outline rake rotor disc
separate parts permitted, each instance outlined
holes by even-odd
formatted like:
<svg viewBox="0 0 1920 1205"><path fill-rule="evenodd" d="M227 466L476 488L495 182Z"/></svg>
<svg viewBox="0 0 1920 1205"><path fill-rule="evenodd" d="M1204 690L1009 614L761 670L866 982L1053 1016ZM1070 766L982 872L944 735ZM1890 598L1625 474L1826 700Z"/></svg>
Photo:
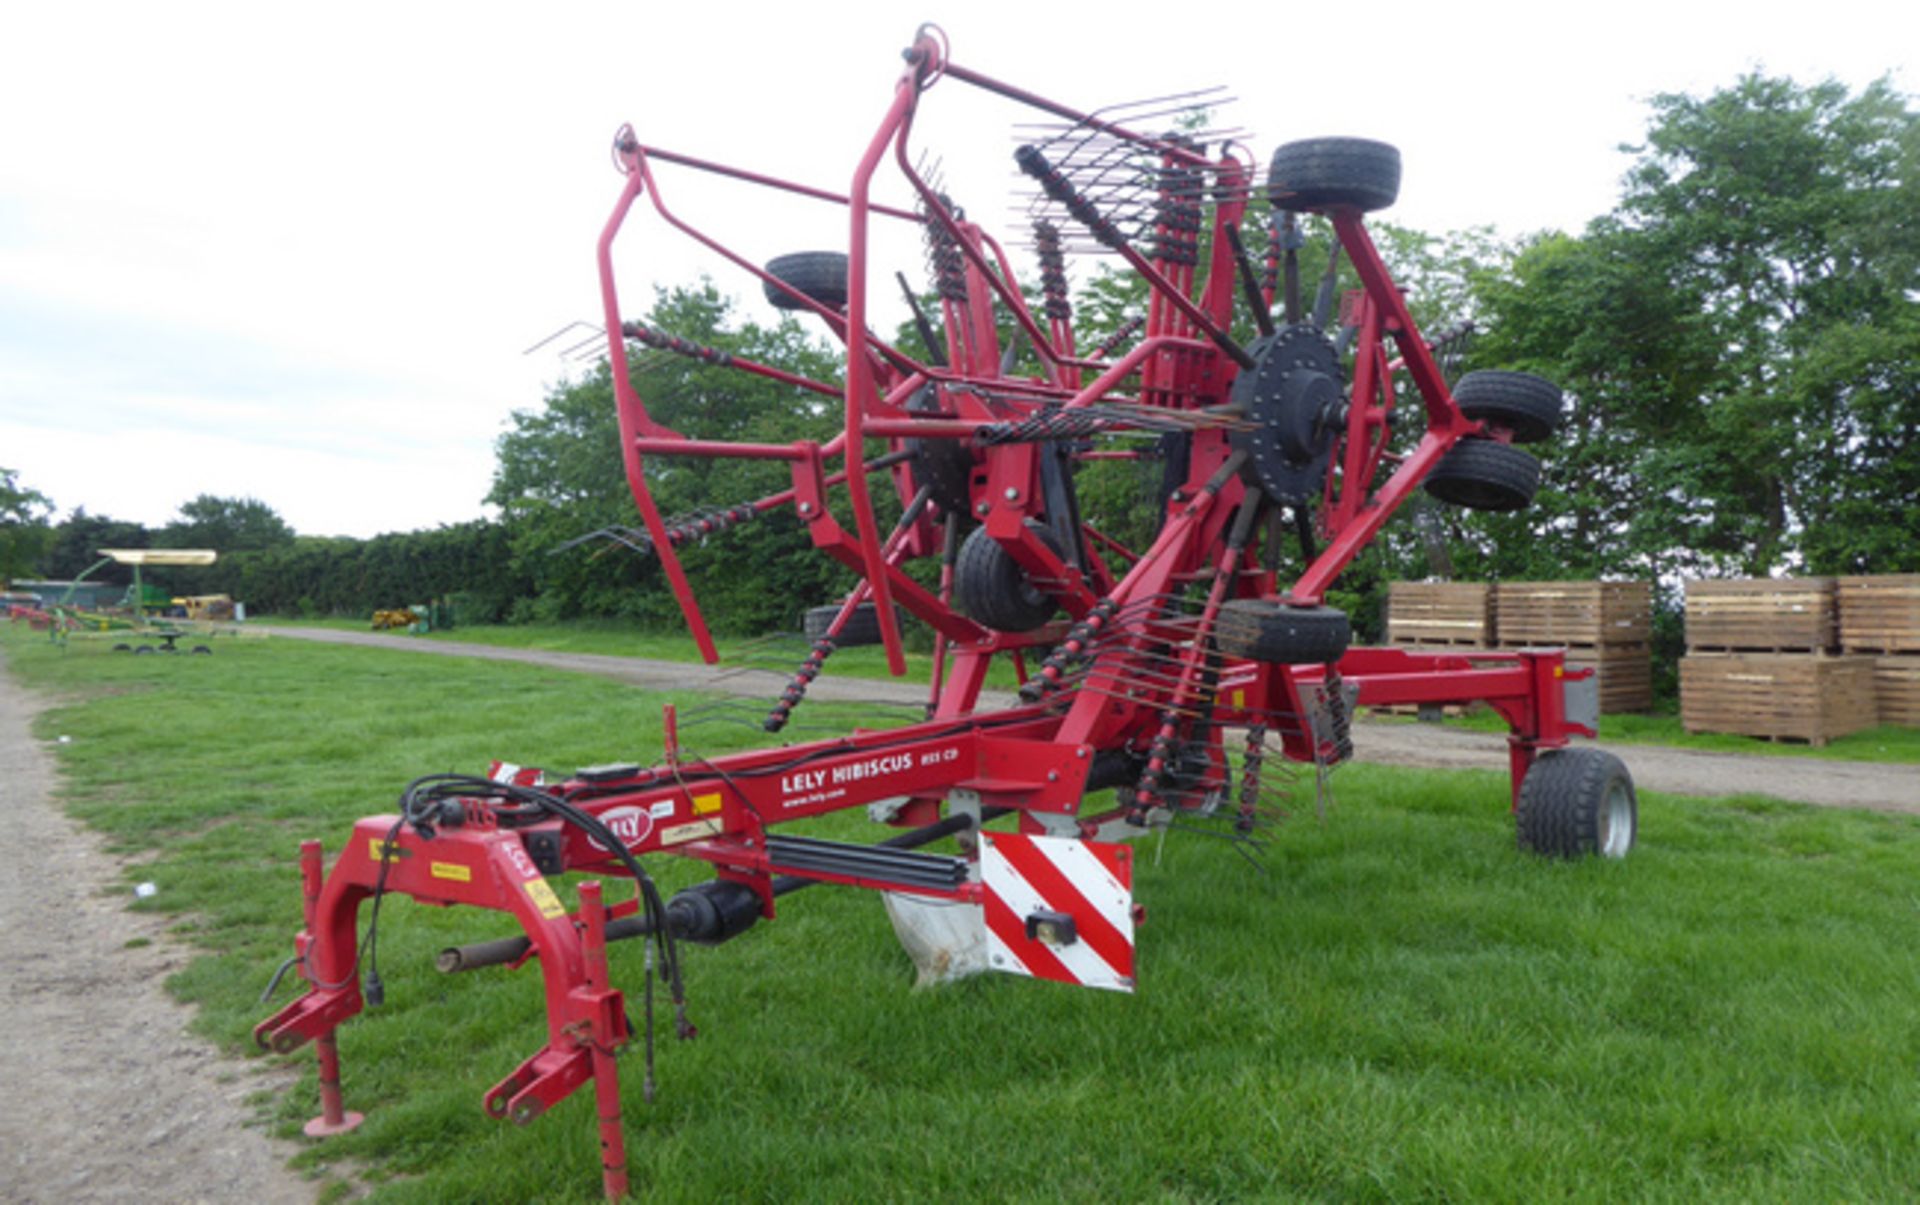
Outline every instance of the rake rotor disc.
<svg viewBox="0 0 1920 1205"><path fill-rule="evenodd" d="M1252 430L1233 435L1233 446L1247 454L1243 473L1247 481L1277 501L1299 506L1320 498L1330 455L1344 418L1344 394L1337 354L1327 337L1311 324L1292 324L1253 344L1256 367L1236 378L1230 397L1253 425Z"/></svg>

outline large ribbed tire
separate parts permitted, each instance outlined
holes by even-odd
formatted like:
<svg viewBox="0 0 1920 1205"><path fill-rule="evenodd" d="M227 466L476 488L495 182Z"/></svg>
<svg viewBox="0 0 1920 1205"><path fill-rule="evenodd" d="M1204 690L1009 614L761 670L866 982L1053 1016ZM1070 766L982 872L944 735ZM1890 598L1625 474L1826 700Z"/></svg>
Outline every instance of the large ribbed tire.
<svg viewBox="0 0 1920 1205"><path fill-rule="evenodd" d="M858 604L835 641L835 647L842 648L881 644L882 640L877 611L871 600ZM830 604L808 609L803 618L803 628L808 639L816 641L825 637L833 621L840 611L841 604ZM904 623L900 612L896 607L896 625Z"/></svg>
<svg viewBox="0 0 1920 1205"><path fill-rule="evenodd" d="M847 303L848 256L840 252L799 252L776 257L765 265L766 272L817 303L838 310ZM768 302L779 309L802 310L806 308L789 295L772 284L763 281L763 289Z"/></svg>
<svg viewBox="0 0 1920 1205"><path fill-rule="evenodd" d="M1033 631L1047 623L1059 609L1057 601L1029 579L1025 569L982 527L977 527L963 540L955 566L955 597L964 613L988 628L1005 632ZM1058 554L1057 542L1040 525L1029 520L1029 526L1041 532L1043 541Z"/></svg>
<svg viewBox="0 0 1920 1205"><path fill-rule="evenodd" d="M1539 486L1540 468L1538 460L1525 451L1489 439L1461 439L1432 469L1423 483L1428 492L1443 502L1472 509L1494 512L1518 511L1530 504Z"/></svg>
<svg viewBox="0 0 1920 1205"><path fill-rule="evenodd" d="M1344 137L1331 137L1294 141L1278 147L1271 158L1268 179L1268 196L1274 208L1296 212L1348 206L1365 212L1389 207L1397 198L1401 172L1400 152L1394 146L1373 140Z"/></svg>
<svg viewBox="0 0 1920 1205"><path fill-rule="evenodd" d="M1559 429L1563 414L1563 401L1561 389L1552 382L1531 373L1497 370L1478 370L1464 375L1452 391L1453 398L1466 417L1510 430L1514 443L1531 443L1546 439Z"/></svg>
<svg viewBox="0 0 1920 1205"><path fill-rule="evenodd" d="M1637 798L1629 771L1617 756L1603 750L1578 746L1541 753L1523 779L1515 819L1519 848L1546 856L1572 859L1586 856L1625 857L1637 837Z"/></svg>
<svg viewBox="0 0 1920 1205"><path fill-rule="evenodd" d="M1346 613L1331 607L1297 607L1267 599L1234 599L1222 604L1213 633L1218 648L1225 656L1273 664L1318 664L1336 662L1351 643L1351 625Z"/></svg>

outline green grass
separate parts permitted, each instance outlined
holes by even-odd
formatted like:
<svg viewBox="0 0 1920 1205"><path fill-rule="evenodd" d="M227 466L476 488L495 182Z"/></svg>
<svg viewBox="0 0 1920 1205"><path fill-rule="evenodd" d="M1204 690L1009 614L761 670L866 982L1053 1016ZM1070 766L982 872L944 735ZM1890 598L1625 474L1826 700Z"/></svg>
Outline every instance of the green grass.
<svg viewBox="0 0 1920 1205"><path fill-rule="evenodd" d="M1677 715L1669 713L1649 714L1612 714L1602 716L1600 734L1607 743L1659 745L1713 752L1903 764L1920 764L1920 729L1883 725L1836 738L1820 748L1798 743L1777 743L1758 738L1727 734L1685 732ZM1480 708L1462 716L1445 718L1441 723L1470 730L1507 733L1507 723L1489 708Z"/></svg>
<svg viewBox="0 0 1920 1205"><path fill-rule="evenodd" d="M691 636L683 630L651 631L615 620L576 620L557 623L514 625L471 625L414 636L404 631L381 633L396 641L432 640L475 643L498 647L621 656L698 663L701 656ZM722 666L744 665L790 673L808 654L809 644L799 636L774 636L755 639L715 638ZM876 645L836 650L826 663L829 676L890 679L883 650ZM371 631L367 622L352 619L296 620L275 618L263 621L268 626L309 626L350 631ZM902 681L927 682L931 665L930 653L907 651L907 672ZM1017 684L1012 668L998 660L988 674L989 687L1010 690Z"/></svg>
<svg viewBox="0 0 1920 1205"><path fill-rule="evenodd" d="M1920 949L1912 940L1920 835L1916 819L1762 801L1642 797L1642 847L1623 863L1552 864L1514 851L1501 776L1349 766L1334 775L1336 801L1323 824L1308 805L1273 833L1262 873L1210 840L1178 834L1142 842L1135 890L1152 914L1139 936L1141 992L1131 998L997 976L920 992L871 894L822 888L787 901L780 921L687 959L697 1042L661 1045L659 1100L642 1103L637 1050L622 1061L635 1188L678 1200L1435 1198L1900 1199L1920 1180L1920 1030L1912 1022ZM231 642L207 658L132 658L77 644L65 652L8 633L14 671L60 700L41 732L62 733L67 805L140 865L195 957L169 986L200 1006L198 1027L235 1051L267 1009L255 998L299 922L294 847L305 836L337 846L357 816L386 808L409 776L503 758L559 768L657 752L659 698L581 675L286 641ZM584 1092L524 1130L483 1118L478 1097L544 1040L538 980L531 971L440 978L428 966L440 945L504 934L499 917L388 900L380 957L389 1001L341 1030L346 1096L367 1124L301 1157L358 1161L380 1200L590 1200L598 1192L592 1101ZM317 1109L309 1056L297 1084L271 1106L286 1134ZM638 997L640 950L615 947L615 979ZM669 891L696 871L663 859L657 869ZM687 736L704 753L734 743L702 728ZM829 828L860 833L865 821L841 816Z"/></svg>

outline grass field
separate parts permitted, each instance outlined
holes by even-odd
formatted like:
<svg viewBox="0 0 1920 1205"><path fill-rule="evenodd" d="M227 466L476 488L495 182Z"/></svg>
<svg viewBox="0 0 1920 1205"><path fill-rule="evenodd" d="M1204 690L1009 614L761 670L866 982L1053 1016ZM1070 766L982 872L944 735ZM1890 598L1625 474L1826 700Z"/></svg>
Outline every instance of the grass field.
<svg viewBox="0 0 1920 1205"><path fill-rule="evenodd" d="M825 888L792 898L779 922L686 960L697 1042L661 1045L659 1100L642 1103L637 1053L624 1064L634 1185L670 1199L1137 1198L1905 1199L1920 1176L1916 918L1920 825L1912 818L1747 801L1642 796L1642 847L1623 863L1551 864L1514 851L1501 776L1348 767L1334 775L1336 802L1322 823L1308 804L1273 834L1263 873L1209 840L1178 834L1143 842L1135 889L1152 913L1140 936L1141 992L1129 998L998 976L918 993L876 899ZM130 657L78 642L64 654L23 632L5 632L14 672L57 700L41 732L65 734L66 805L139 865L197 958L169 986L200 1006L200 1029L237 1053L266 1007L256 997L300 920L293 855L301 837L337 844L359 815L388 809L403 782L422 771L481 768L490 756L556 768L656 753L660 699L597 679L515 666L278 641L224 643L213 657ZM491 914L421 908L389 899L379 946L388 1002L342 1029L346 1093L367 1125L301 1157L355 1159L380 1200L588 1200L598 1192L591 1098L583 1093L524 1130L484 1118L478 1097L543 1040L538 978L530 971L437 977L429 960L440 945L504 934ZM317 1110L309 1055L297 1087L268 1107L285 1134ZM758 737L745 726L686 736L704 754ZM615 979L638 998L640 950L615 946ZM694 871L665 860L656 869L669 891Z"/></svg>

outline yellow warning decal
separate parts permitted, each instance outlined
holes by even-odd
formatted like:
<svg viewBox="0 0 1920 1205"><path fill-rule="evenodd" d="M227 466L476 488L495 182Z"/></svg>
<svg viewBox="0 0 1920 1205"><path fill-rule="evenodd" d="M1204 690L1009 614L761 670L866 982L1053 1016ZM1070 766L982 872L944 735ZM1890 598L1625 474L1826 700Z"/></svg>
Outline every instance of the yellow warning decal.
<svg viewBox="0 0 1920 1205"><path fill-rule="evenodd" d="M430 862L430 874L433 878L464 883L472 881L471 867L461 864L438 862Z"/></svg>
<svg viewBox="0 0 1920 1205"><path fill-rule="evenodd" d="M376 862L387 860L397 861L400 857L409 856L409 851L403 849L396 843L390 843L378 838L369 838L369 845L370 849L369 856Z"/></svg>
<svg viewBox="0 0 1920 1205"><path fill-rule="evenodd" d="M1245 705L1245 691L1242 689L1235 689L1231 694L1231 704L1234 709L1244 709Z"/></svg>
<svg viewBox="0 0 1920 1205"><path fill-rule="evenodd" d="M546 880L540 876L526 881L522 884L541 915L549 919L556 919L566 915L566 910Z"/></svg>
<svg viewBox="0 0 1920 1205"><path fill-rule="evenodd" d="M722 821L716 817L662 829L660 835L660 844L664 846L682 843L719 834L722 830Z"/></svg>
<svg viewBox="0 0 1920 1205"><path fill-rule="evenodd" d="M717 792L694 796L692 800L692 810L694 815L705 815L721 811L722 805L722 795Z"/></svg>

